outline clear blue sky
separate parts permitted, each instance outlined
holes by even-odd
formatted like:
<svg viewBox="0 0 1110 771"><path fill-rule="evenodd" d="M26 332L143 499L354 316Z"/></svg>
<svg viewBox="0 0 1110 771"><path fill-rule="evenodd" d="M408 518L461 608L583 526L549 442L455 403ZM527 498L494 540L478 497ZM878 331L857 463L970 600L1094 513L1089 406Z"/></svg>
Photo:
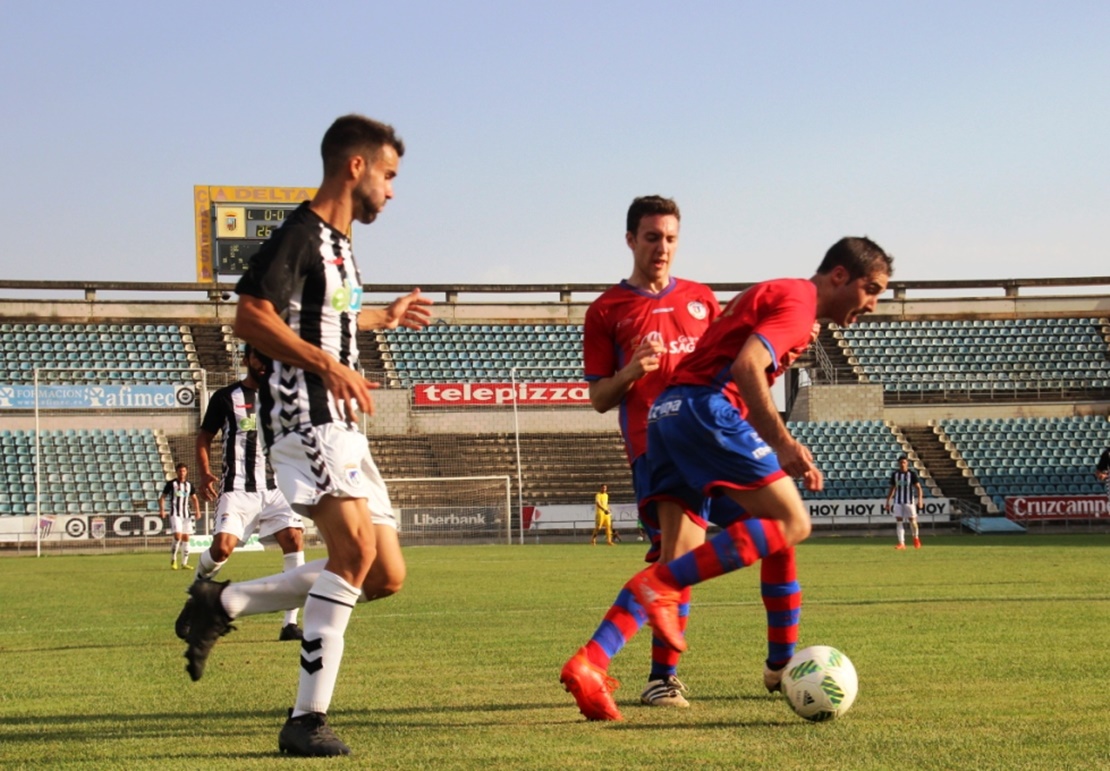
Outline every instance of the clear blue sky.
<svg viewBox="0 0 1110 771"><path fill-rule="evenodd" d="M193 184L315 186L320 179L319 138L335 116L354 111L392 122L408 144L394 199L374 226L356 226L355 245L365 280L375 284L609 282L628 275L631 259L623 242L624 212L635 194L658 193L675 197L684 211L676 274L705 281L750 281L785 275L809 276L826 247L843 234L869 235L895 255L896 279L1110 276L1110 2L652 2L208 2L6 3L0 34L0 169L0 263L7 278L194 281Z"/></svg>

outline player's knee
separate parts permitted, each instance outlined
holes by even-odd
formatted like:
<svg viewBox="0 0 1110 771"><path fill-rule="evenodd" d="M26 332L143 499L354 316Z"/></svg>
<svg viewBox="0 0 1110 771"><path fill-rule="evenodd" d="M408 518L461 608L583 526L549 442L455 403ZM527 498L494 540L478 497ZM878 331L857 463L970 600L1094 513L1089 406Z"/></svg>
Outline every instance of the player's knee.
<svg viewBox="0 0 1110 771"><path fill-rule="evenodd" d="M209 550L210 556L214 562L220 563L226 561L230 556L231 552L231 548L223 544L219 544L214 542Z"/></svg>

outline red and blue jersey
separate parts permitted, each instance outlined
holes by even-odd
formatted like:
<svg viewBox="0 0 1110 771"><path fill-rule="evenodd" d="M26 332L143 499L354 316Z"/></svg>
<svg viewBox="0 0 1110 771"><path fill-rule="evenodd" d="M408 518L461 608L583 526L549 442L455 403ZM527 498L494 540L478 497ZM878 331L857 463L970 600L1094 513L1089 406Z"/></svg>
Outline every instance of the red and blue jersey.
<svg viewBox="0 0 1110 771"><path fill-rule="evenodd" d="M711 386L719 390L737 409L743 418L748 412L731 374L731 367L745 343L754 335L767 347L774 363L767 371L767 381L769 385L809 347L816 315L817 286L807 279L778 279L754 285L728 303L718 318L703 335L695 351L683 359L669 380L669 385L688 385Z"/></svg>
<svg viewBox="0 0 1110 771"><path fill-rule="evenodd" d="M657 294L641 290L624 281L610 288L592 303L586 313L583 338L585 379L591 382L610 377L626 365L643 338L659 340L664 347L659 369L638 380L624 396L619 409L619 421L630 464L646 452L647 414L654 400L668 384L678 364L691 353L710 324L720 314L720 307L712 290L702 284L672 277L668 286Z"/></svg>

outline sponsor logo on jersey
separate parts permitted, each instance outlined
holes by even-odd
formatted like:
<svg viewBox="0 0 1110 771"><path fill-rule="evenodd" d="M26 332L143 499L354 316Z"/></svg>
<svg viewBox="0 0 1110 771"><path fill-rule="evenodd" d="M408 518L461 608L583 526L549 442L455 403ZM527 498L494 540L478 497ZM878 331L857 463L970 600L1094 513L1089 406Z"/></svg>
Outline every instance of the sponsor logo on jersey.
<svg viewBox="0 0 1110 771"><path fill-rule="evenodd" d="M344 284L333 293L330 303L333 309L339 312L343 312L352 311L356 312L361 308L363 291L361 286L354 286L349 278L344 280Z"/></svg>

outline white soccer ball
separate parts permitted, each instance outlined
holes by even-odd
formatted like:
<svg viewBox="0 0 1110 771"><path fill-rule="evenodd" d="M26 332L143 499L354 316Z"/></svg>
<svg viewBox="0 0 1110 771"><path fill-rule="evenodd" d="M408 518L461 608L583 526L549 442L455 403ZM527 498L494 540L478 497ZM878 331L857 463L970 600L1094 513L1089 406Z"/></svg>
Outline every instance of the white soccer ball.
<svg viewBox="0 0 1110 771"><path fill-rule="evenodd" d="M790 707L800 717L813 722L831 720L846 713L854 702L858 692L858 678L854 666L847 656L835 648L819 645L808 647L796 653L785 666L781 683L783 692Z"/></svg>

